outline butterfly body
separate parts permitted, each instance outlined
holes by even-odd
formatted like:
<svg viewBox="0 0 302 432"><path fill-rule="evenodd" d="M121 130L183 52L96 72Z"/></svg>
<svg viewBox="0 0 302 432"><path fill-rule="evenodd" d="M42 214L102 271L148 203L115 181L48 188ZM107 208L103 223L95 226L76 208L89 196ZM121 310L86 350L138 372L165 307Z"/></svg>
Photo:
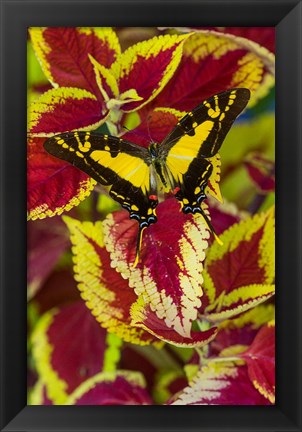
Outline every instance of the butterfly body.
<svg viewBox="0 0 302 432"><path fill-rule="evenodd" d="M236 118L246 106L250 96L250 90L242 88L225 91L208 99L182 118L164 140L160 143L153 142L146 148L117 137L90 132L72 132L60 134L46 140L44 147L49 153L74 165L103 185L110 186L110 195L128 211L130 218L138 221L139 227L139 233L137 242L135 266L138 262L143 230L152 224L157 222L156 209L160 189L173 193L176 199L180 201L182 212L187 213L201 213L212 232L214 232L212 225L201 207L202 202L206 197L205 191L213 170L211 159L218 151L226 135Z"/></svg>

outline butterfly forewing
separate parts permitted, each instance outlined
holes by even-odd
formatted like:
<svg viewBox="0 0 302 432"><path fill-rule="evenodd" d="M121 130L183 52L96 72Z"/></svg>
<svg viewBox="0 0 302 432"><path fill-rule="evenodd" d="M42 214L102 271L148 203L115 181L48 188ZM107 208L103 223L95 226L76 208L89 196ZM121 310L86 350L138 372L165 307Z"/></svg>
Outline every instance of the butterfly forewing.
<svg viewBox="0 0 302 432"><path fill-rule="evenodd" d="M110 192L111 196L130 212L130 217L135 219L145 227L156 221L154 210L157 204L157 200L153 198L157 194L150 183L150 169L151 159L148 150L135 144L117 137L89 132L71 132L52 137L44 142L44 148L51 154L59 158L67 161L83 171L98 182L104 185L112 185Z"/></svg>
<svg viewBox="0 0 302 432"><path fill-rule="evenodd" d="M185 152L194 147L199 157L212 157L218 152L227 133L230 129L237 116L241 113L247 104L250 97L250 90L243 88L237 88L213 96L195 108L181 119L176 126L164 140L161 146L161 152L163 157L168 157L171 150L179 155L185 155Z"/></svg>
<svg viewBox="0 0 302 432"><path fill-rule="evenodd" d="M225 137L236 118L246 106L250 96L249 89L239 88L234 89L215 95L204 102L182 118L160 146L160 153L167 170L169 171L169 177L173 178L172 190L174 191L176 198L181 201L183 211L186 213L194 213L198 212L202 213L201 204L202 200L206 198L205 193L205 189L213 169L212 165L209 159L215 155L219 150Z"/></svg>
<svg viewBox="0 0 302 432"><path fill-rule="evenodd" d="M86 173L100 183L106 185L112 184L125 175L137 185L141 179L145 179L148 172L148 166L150 163L148 160L148 151L145 149L135 144L116 137L89 132L71 132L54 136L44 142L44 148L51 154L59 158L69 162ZM147 182L142 186L147 187Z"/></svg>

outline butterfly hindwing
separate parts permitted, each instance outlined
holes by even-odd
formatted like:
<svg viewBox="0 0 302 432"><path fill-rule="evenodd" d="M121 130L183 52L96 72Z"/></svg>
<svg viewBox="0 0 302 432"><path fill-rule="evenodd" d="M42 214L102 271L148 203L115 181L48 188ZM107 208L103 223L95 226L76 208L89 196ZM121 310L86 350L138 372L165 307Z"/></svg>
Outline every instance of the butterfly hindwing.
<svg viewBox="0 0 302 432"><path fill-rule="evenodd" d="M184 174L182 183L180 187L176 187L174 190L175 197L180 201L182 205L182 209L184 213L201 213L201 205L202 201L206 198L205 189L208 183L208 181L213 171L213 166L208 160L204 159L199 160L195 159L190 165L188 171Z"/></svg>

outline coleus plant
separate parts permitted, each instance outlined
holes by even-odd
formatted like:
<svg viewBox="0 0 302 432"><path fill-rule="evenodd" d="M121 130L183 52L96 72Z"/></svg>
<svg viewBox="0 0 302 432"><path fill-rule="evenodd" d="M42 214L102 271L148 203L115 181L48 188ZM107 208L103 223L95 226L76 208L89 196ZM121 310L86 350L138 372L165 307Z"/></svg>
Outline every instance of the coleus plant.
<svg viewBox="0 0 302 432"><path fill-rule="evenodd" d="M122 52L117 31L107 28L31 28L30 35L32 46L45 74L52 86L30 105L28 115L28 216L33 233L38 223L49 224L56 217L61 228L48 233L47 244L53 245L47 271L41 267L41 254L32 253L30 262L32 303L41 306L34 296L54 264L71 241L74 276L83 299L68 306L56 305L32 323L32 357L37 380L29 400L32 404L150 404L154 403L183 404L274 404L274 332L272 308L261 323L254 314L250 322L243 317L259 308L274 295L274 208L259 212L239 211L235 204L224 203L220 191L221 163L219 153L213 159L213 171L206 192L221 204L209 200L207 211L223 244L214 241L202 219L180 213L178 201L170 197L158 205L158 222L148 228L143 240L140 266L133 267L137 227L124 210L111 211L113 203L97 206L95 196L106 196L106 189L95 189L96 182L78 169L46 153L43 147L45 140L54 134L80 130L101 130L146 147L150 138L160 143L183 115L211 95L236 87L248 88L252 93L250 106L265 96L273 85L273 54L254 41L209 29L162 33L133 45ZM259 187L269 192L274 188L265 159L260 157L244 161L249 173L258 187L253 189L256 198ZM136 370L122 354L125 346L130 347L129 359L139 346L144 358L153 369L152 380L140 361ZM167 364L153 361L166 349L177 349L178 364L165 375ZM228 335L231 344L217 348L224 335ZM37 241L31 249L37 252L42 245ZM183 352L191 353L189 358L183 359ZM266 341L270 349L263 355ZM200 354L194 362L194 350ZM209 396L215 388L215 399ZM251 336L244 340L246 331Z"/></svg>

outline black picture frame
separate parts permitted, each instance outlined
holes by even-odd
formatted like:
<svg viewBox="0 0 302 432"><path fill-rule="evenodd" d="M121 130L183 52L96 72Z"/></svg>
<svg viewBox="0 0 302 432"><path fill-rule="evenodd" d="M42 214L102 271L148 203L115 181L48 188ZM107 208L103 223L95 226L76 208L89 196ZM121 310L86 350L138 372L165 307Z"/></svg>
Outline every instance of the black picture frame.
<svg viewBox="0 0 302 432"><path fill-rule="evenodd" d="M120 0L100 1L1 0L1 90L1 158L1 202L0 206L1 218L1 300L1 431L53 431L57 430L82 431L246 431L301 431L301 327L301 179L301 75L301 50L302 6L300 0L248 0L150 1ZM277 263L276 267L277 281L277 401L275 406L240 407L212 406L185 407L141 406L96 407L90 406L75 407L65 406L26 406L26 185L26 31L29 26L61 26L226 26L276 26L277 38L276 68L277 72L276 103L277 227Z"/></svg>

